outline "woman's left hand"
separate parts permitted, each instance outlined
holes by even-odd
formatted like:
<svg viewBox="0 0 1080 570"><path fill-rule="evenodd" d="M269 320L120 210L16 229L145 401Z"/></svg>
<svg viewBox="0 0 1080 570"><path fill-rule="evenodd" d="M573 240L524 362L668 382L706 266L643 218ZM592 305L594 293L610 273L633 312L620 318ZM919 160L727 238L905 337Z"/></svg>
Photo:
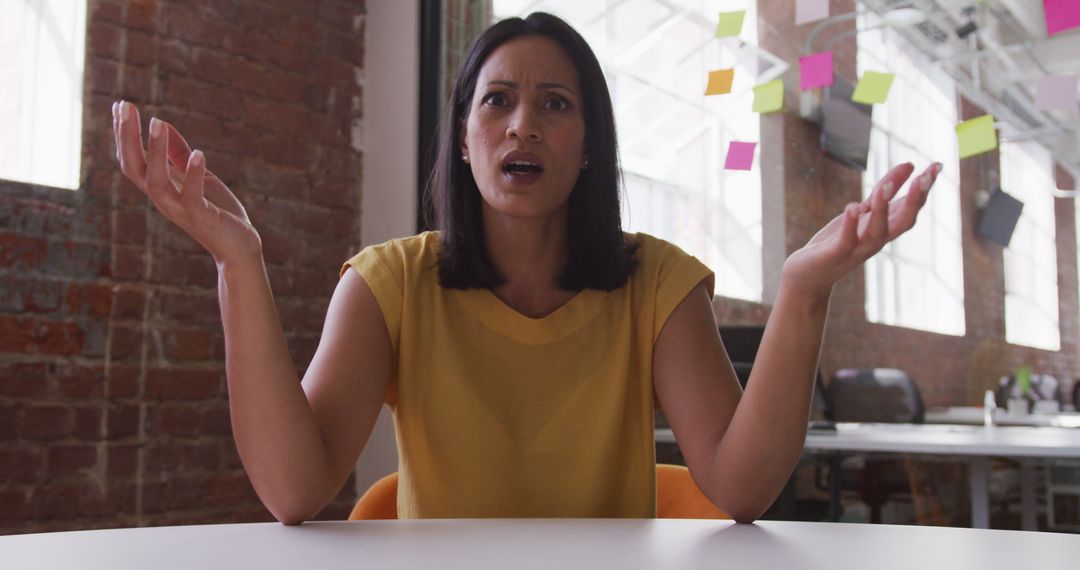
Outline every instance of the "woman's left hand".
<svg viewBox="0 0 1080 570"><path fill-rule="evenodd" d="M849 203L843 212L832 220L811 238L806 245L789 256L782 269L782 279L786 287L802 291L817 298L827 299L834 284L851 270L866 261L886 244L913 227L918 213L926 201L928 193L942 167L941 163L935 163L911 182L907 195L895 204L890 204L897 191L912 174L914 167L910 162L892 168L878 183L870 195L861 203Z"/></svg>

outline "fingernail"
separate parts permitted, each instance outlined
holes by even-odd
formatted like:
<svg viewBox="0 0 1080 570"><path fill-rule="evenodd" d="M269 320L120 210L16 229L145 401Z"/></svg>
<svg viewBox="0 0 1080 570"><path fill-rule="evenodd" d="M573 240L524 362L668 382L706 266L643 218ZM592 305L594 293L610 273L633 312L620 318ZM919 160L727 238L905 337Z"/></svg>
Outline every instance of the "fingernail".
<svg viewBox="0 0 1080 570"><path fill-rule="evenodd" d="M160 136L161 128L161 122L155 117L150 120L150 126L151 136L156 139Z"/></svg>
<svg viewBox="0 0 1080 570"><path fill-rule="evenodd" d="M121 101L120 106L121 119L128 119L132 118L131 108L131 104L126 101Z"/></svg>
<svg viewBox="0 0 1080 570"><path fill-rule="evenodd" d="M118 103L114 101L111 106L112 119L116 119L117 117L117 109Z"/></svg>
<svg viewBox="0 0 1080 570"><path fill-rule="evenodd" d="M892 181L888 181L883 184L882 191L883 197L887 200L892 198L893 191L894 189L894 185Z"/></svg>
<svg viewBox="0 0 1080 570"><path fill-rule="evenodd" d="M196 150L192 152L191 161L192 166L201 166L204 161L204 156L201 150Z"/></svg>

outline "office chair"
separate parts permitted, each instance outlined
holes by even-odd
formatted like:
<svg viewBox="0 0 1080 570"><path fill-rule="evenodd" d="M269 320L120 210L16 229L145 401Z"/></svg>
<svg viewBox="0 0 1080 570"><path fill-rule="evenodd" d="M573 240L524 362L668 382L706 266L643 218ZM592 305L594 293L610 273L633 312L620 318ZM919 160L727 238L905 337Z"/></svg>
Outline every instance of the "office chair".
<svg viewBox="0 0 1080 570"><path fill-rule="evenodd" d="M682 466L662 464L657 464L656 469L657 503L657 518L726 519L730 517L712 503L702 492L693 480L688 469ZM397 518L397 496L398 474L394 472L382 478L372 485L359 499L349 515L348 520L385 520Z"/></svg>
<svg viewBox="0 0 1080 570"><path fill-rule="evenodd" d="M834 373L826 390L828 419L840 422L902 423L924 423L925 409L920 392L910 377L903 370L883 368L841 369ZM868 459L856 478L855 486L862 500L871 510L870 523L880 523L882 506L895 494L910 493L920 524L948 524L938 503L931 498L919 475L917 464L910 460Z"/></svg>

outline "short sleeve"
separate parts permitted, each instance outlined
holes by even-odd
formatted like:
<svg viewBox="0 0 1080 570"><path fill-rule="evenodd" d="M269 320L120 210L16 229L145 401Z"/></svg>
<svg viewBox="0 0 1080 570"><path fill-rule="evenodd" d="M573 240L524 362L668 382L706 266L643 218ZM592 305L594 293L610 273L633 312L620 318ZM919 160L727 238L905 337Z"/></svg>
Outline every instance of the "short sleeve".
<svg viewBox="0 0 1080 570"><path fill-rule="evenodd" d="M686 253L676 246L662 241L662 246L657 248L657 282L656 287L654 329L652 333L652 342L655 343L667 320L677 307L697 285L705 281L711 299L713 295L714 282L713 273L708 267L696 258Z"/></svg>
<svg viewBox="0 0 1080 570"><path fill-rule="evenodd" d="M404 266L400 260L395 265L394 256L388 255L387 245L369 246L348 260L342 265L339 275L339 280L350 267L361 275L377 300L384 318L393 346L394 354L398 354L401 326Z"/></svg>

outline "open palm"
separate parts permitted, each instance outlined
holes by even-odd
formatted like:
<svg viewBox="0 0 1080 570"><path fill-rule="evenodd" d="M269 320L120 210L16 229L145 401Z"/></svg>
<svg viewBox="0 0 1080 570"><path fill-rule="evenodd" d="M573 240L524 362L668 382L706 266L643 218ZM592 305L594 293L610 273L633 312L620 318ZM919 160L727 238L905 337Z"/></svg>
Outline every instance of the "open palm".
<svg viewBox="0 0 1080 570"><path fill-rule="evenodd" d="M113 124L118 158L124 175L149 197L158 211L200 243L220 263L226 260L261 255L261 240L240 201L218 177L206 169L205 158L200 151L192 152L187 142L172 125L156 119L152 120L148 146L144 148L138 110L127 102L113 104Z"/></svg>
<svg viewBox="0 0 1080 570"><path fill-rule="evenodd" d="M925 203L928 193L941 169L940 163L933 164L910 184L908 193L895 204L890 204L899 189L915 170L911 163L894 166L878 183L870 195L862 203L851 203L838 215L813 236L806 245L789 256L783 270L785 278L790 279L797 287L814 293L827 295L835 283L850 271L879 251L888 243L913 227L919 212Z"/></svg>

